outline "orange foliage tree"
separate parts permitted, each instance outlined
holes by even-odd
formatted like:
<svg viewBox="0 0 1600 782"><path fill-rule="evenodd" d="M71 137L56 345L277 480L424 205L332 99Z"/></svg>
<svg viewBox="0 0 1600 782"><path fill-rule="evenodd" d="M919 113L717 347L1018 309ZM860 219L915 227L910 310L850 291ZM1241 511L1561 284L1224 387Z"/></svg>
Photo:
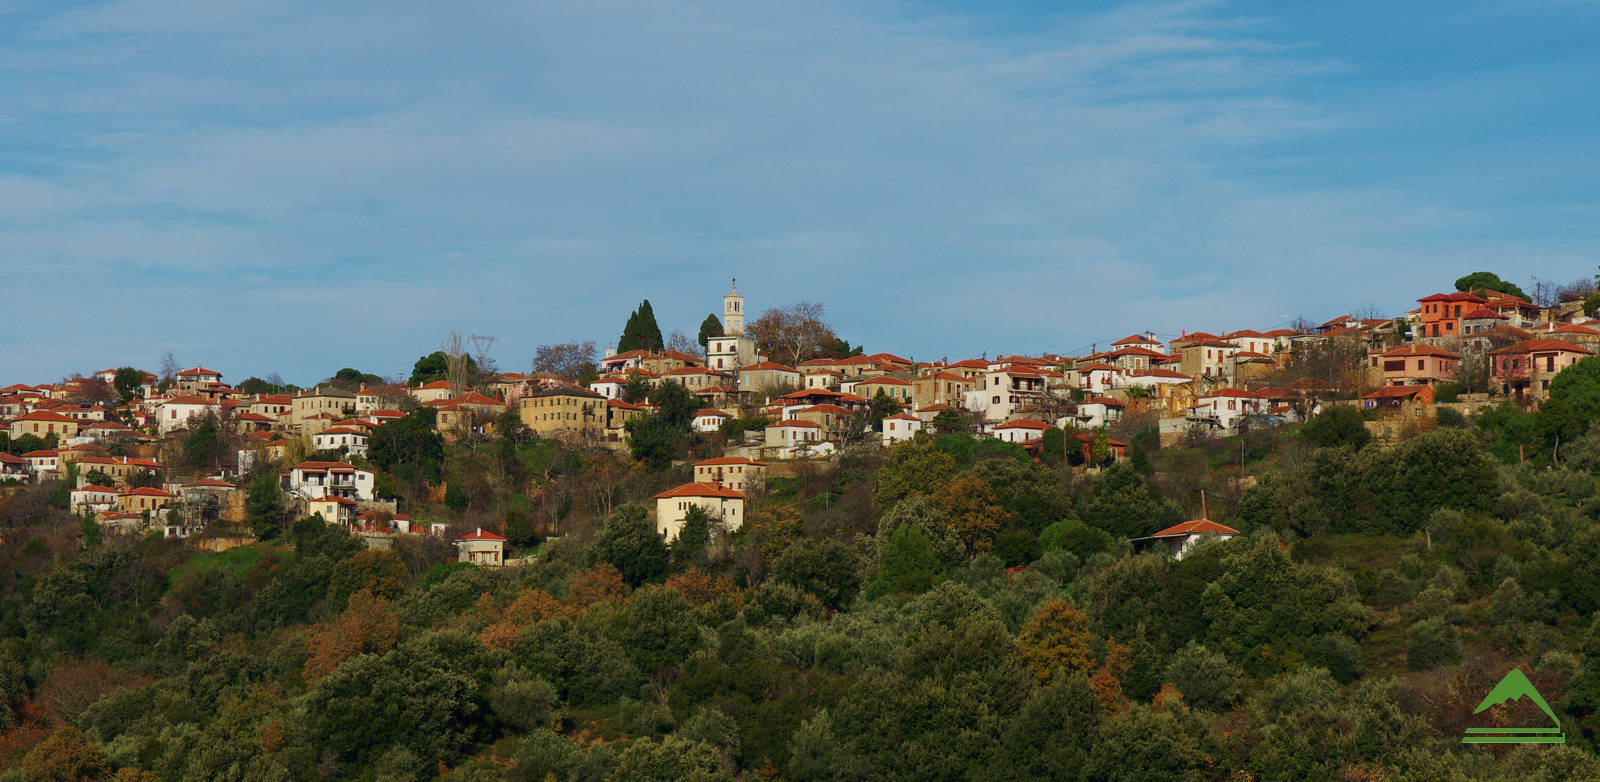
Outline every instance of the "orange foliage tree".
<svg viewBox="0 0 1600 782"><path fill-rule="evenodd" d="M1131 668L1130 648L1112 639L1108 639L1102 663L1091 678L1091 686L1101 701L1109 715L1116 715L1126 710L1128 705L1122 691L1122 684Z"/></svg>
<svg viewBox="0 0 1600 782"><path fill-rule="evenodd" d="M368 589L361 589L351 596L346 610L335 619L312 628L307 637L307 649L309 656L304 669L304 675L308 683L312 683L332 672L345 660L362 653L379 652L390 648L396 643L399 633L398 619L389 607L389 601L373 595Z"/></svg>
<svg viewBox="0 0 1600 782"><path fill-rule="evenodd" d="M499 615L498 620L487 625L480 635L485 646L509 649L517 634L523 629L540 621L563 614L567 611L556 598L542 589L522 591L512 603Z"/></svg>
<svg viewBox="0 0 1600 782"><path fill-rule="evenodd" d="M976 475L968 474L954 478L936 487L930 497L930 502L943 513L970 551L987 551L996 532L1011 522L1011 514L1003 507L988 481Z"/></svg>
<svg viewBox="0 0 1600 782"><path fill-rule="evenodd" d="M1019 656L1026 667L1037 677L1041 684L1048 684L1056 678L1089 672L1094 666L1091 648L1092 636L1088 629L1088 618L1068 600L1053 600L1040 605L1019 631L1016 642Z"/></svg>
<svg viewBox="0 0 1600 782"><path fill-rule="evenodd" d="M690 568L683 573L670 577L665 583L666 588L677 591L696 604L710 603L724 597L732 599L737 607L743 607L743 593L729 577L714 577L697 568Z"/></svg>
<svg viewBox="0 0 1600 782"><path fill-rule="evenodd" d="M569 583L567 600L568 608L575 612L580 612L597 603L609 601L620 603L627 603L628 590L620 572L617 568L609 563L599 563L588 569L574 575Z"/></svg>

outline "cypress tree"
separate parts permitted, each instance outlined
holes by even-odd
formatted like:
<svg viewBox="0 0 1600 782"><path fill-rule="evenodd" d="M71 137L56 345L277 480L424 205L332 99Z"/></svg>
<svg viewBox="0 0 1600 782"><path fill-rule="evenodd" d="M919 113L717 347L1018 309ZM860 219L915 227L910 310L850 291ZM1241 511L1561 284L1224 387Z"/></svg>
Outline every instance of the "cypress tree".
<svg viewBox="0 0 1600 782"><path fill-rule="evenodd" d="M646 299L642 303L637 311L639 322L639 348L654 351L661 351L664 346L664 338L655 318L650 302Z"/></svg>
<svg viewBox="0 0 1600 782"><path fill-rule="evenodd" d="M708 314L707 318L700 324L698 339L699 343L703 349L708 349L709 338L723 335L723 325L715 314Z"/></svg>
<svg viewBox="0 0 1600 782"><path fill-rule="evenodd" d="M648 300L644 300L638 308L631 313L625 325L622 335L617 344L617 351L621 353L639 349L659 352L664 347L664 340Z"/></svg>

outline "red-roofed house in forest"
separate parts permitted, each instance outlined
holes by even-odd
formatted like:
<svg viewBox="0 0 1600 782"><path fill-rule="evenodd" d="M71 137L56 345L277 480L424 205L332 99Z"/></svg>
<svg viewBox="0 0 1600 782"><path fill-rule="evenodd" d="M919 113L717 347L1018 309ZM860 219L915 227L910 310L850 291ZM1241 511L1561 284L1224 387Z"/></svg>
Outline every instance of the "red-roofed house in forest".
<svg viewBox="0 0 1600 782"><path fill-rule="evenodd" d="M1132 540L1136 550L1158 550L1180 560L1197 543L1205 538L1228 539L1238 534L1237 530L1210 520L1206 511L1204 498L1202 494L1202 518L1184 522L1162 530L1146 538Z"/></svg>
<svg viewBox="0 0 1600 782"><path fill-rule="evenodd" d="M454 543L458 549L457 561L490 567L498 567L504 565L504 550L507 539L494 533L484 531L480 526L474 532L455 539Z"/></svg>
<svg viewBox="0 0 1600 782"><path fill-rule="evenodd" d="M745 494L715 483L697 483L688 483L654 495L656 502L656 525L659 533L668 541L676 540L683 527L685 517L691 507L701 507L713 522L721 521L724 531L731 533L742 527Z"/></svg>

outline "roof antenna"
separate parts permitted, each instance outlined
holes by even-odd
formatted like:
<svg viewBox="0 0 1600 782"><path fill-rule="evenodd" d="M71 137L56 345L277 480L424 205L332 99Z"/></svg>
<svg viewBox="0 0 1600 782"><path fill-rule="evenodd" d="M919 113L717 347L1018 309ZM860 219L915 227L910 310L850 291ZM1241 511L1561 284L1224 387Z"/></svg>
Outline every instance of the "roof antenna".
<svg viewBox="0 0 1600 782"><path fill-rule="evenodd" d="M1205 491L1201 489L1202 510L1201 519L1208 520L1209 516L1206 503Z"/></svg>

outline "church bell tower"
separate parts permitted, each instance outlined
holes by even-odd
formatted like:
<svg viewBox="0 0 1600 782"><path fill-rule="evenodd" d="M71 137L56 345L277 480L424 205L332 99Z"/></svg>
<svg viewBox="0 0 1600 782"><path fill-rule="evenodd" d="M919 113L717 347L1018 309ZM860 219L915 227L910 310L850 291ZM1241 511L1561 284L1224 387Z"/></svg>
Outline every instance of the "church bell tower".
<svg viewBox="0 0 1600 782"><path fill-rule="evenodd" d="M744 335L744 312L743 307L744 299L737 290L735 277L730 292L724 296L724 308L723 323L725 336L738 337Z"/></svg>

